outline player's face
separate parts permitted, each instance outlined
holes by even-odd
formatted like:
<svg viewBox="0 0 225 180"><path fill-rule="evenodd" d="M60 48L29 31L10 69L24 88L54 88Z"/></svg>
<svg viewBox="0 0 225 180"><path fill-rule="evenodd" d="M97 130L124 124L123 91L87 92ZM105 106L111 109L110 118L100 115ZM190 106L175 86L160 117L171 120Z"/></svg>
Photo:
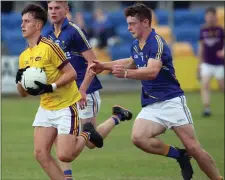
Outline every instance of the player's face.
<svg viewBox="0 0 225 180"><path fill-rule="evenodd" d="M205 20L207 24L215 24L217 19L215 14L211 12L208 12L205 16Z"/></svg>
<svg viewBox="0 0 225 180"><path fill-rule="evenodd" d="M59 24L62 23L67 14L69 10L67 5L66 4L66 3L54 1L52 1L48 3L48 11L49 17L51 22L55 24Z"/></svg>
<svg viewBox="0 0 225 180"><path fill-rule="evenodd" d="M144 29L143 23L136 17L128 16L127 19L128 29L134 38L139 39L140 39L143 33Z"/></svg>
<svg viewBox="0 0 225 180"><path fill-rule="evenodd" d="M32 14L31 13L27 13L22 16L22 22L21 26L23 37L26 38L32 37L34 35L38 32L40 31L40 27L41 25L39 20L35 19L34 18Z"/></svg>

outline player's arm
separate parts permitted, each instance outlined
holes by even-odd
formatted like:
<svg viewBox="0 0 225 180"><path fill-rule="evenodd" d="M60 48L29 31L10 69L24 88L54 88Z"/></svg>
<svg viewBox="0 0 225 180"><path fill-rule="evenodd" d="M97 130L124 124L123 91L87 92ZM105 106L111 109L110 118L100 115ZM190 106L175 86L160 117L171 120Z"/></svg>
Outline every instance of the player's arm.
<svg viewBox="0 0 225 180"><path fill-rule="evenodd" d="M60 77L55 83L57 88L59 88L65 85L71 83L69 82L73 82L77 77L77 74L72 65L67 61L65 62L68 62L64 64L64 65L60 67L60 71L63 73Z"/></svg>
<svg viewBox="0 0 225 180"><path fill-rule="evenodd" d="M109 62L104 62L94 61L94 63L89 66L88 71L91 74L95 74L93 75L101 73L104 69L105 70L113 71L113 67L118 66L122 67L124 69L135 69L136 67L134 60L130 57L131 58L121 59Z"/></svg>
<svg viewBox="0 0 225 180"><path fill-rule="evenodd" d="M17 89L21 97L25 97L29 95L23 87L22 88L21 81L24 70L25 72L26 70L29 66L25 67L24 66L23 62L22 64L23 60L22 61L23 57L24 56L20 55L19 60L19 68L16 75L16 80L15 80L17 85Z"/></svg>
<svg viewBox="0 0 225 180"><path fill-rule="evenodd" d="M133 57L129 57L129 58L120 59L109 62L102 62L102 65L104 70L108 70L112 71L113 66L118 65L120 65L127 69L135 69L136 67L136 66L133 59L131 58Z"/></svg>
<svg viewBox="0 0 225 180"><path fill-rule="evenodd" d="M80 91L86 92L94 77L94 76L86 71L84 79L80 87ZM88 66L92 64L94 61L98 61L97 60L96 56L92 49L89 49L84 52L82 54L85 59L88 63Z"/></svg>
<svg viewBox="0 0 225 180"><path fill-rule="evenodd" d="M201 41L200 40L198 50L198 55L199 63L200 65L203 61L203 55L204 51L203 42Z"/></svg>
<svg viewBox="0 0 225 180"><path fill-rule="evenodd" d="M148 61L147 67L145 67L137 69L124 69L124 68L117 65L118 66L115 66L113 71L112 72L116 77L121 78L126 78L140 80L152 80L156 78L159 72L162 67L162 61L157 59L153 59L151 57Z"/></svg>
<svg viewBox="0 0 225 180"><path fill-rule="evenodd" d="M76 72L72 66L66 58L61 48L55 44L52 43L48 50L49 59L52 63L52 65L58 68L62 73L62 74L56 81L51 84L44 84L35 80L35 84L39 86L39 88L37 89L28 89L27 92L31 95L35 95L33 96L40 95L46 93L51 93L57 89L75 80L77 76Z"/></svg>
<svg viewBox="0 0 225 180"><path fill-rule="evenodd" d="M144 67L136 69L127 69L120 66L114 66L113 69L112 73L117 77L122 78L126 78L140 80L152 80L156 78L162 67L162 56L164 49L164 45L162 40L160 36L156 35L154 41L152 41L151 45L149 48L149 58L147 62L146 67Z"/></svg>
<svg viewBox="0 0 225 180"><path fill-rule="evenodd" d="M199 66L203 61L203 55L204 51L203 40L204 40L203 33L203 29L205 28L201 28L200 30L199 41L198 48L198 52Z"/></svg>

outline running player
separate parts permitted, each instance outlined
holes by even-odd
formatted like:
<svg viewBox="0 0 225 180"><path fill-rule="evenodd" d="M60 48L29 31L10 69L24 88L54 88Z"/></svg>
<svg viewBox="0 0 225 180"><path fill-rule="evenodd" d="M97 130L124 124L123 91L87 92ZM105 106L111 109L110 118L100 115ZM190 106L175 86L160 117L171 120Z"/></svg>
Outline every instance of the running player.
<svg viewBox="0 0 225 180"><path fill-rule="evenodd" d="M212 8L208 8L205 14L205 18L206 24L201 27L200 34L199 57L199 66L201 85L201 94L204 111L203 109L203 116L206 117L211 115L210 102L210 83L213 76L217 79L219 86L222 91L224 91L224 55L223 57L224 51L223 47L224 45L224 30L219 26L217 24L216 9Z"/></svg>
<svg viewBox="0 0 225 180"><path fill-rule="evenodd" d="M51 23L53 24L51 28L44 33L43 35L57 44L62 48L67 58L75 69L77 73L77 77L76 82L79 88L82 98L80 102L79 116L82 124L90 121L96 128L96 117L99 111L101 102L99 90L103 88L97 76L91 77L86 72L88 65L97 59L87 39L85 31L79 28L75 23L69 22L66 16L69 10L67 1L48 1L48 12ZM128 111L118 106L114 106L113 111L121 114L120 118L111 117L103 123L99 125L96 129L104 139L111 131L120 121L129 120L131 119L131 113ZM71 164L67 163L60 163L61 167L68 178L72 179L72 171ZM88 148L94 148L95 146L91 143L87 143ZM125 113L128 112L128 114Z"/></svg>
<svg viewBox="0 0 225 180"><path fill-rule="evenodd" d="M98 147L102 147L103 143L103 139L95 130L91 123L85 124L83 131L79 136L79 118L76 103L80 100L81 96L74 80L77 76L76 72L64 55L63 51L55 44L50 41L46 38L41 37L41 31L47 20L47 14L45 10L39 6L34 4L29 4L22 10L22 23L21 25L23 37L28 41L28 48L22 52L19 58L19 69L16 76L17 89L22 97L26 97L28 94L33 95L40 95L40 104L33 123L34 131L34 150L36 159L50 179L59 180L64 180L64 174L50 153L52 145L55 140L57 141L57 157L64 162L71 162L78 156L85 146L86 142L90 140ZM43 84L35 80L35 83L40 87L36 89L29 88L26 92L20 84L22 73L29 67L37 67L42 68L45 70L47 77L47 84Z"/></svg>
<svg viewBox="0 0 225 180"><path fill-rule="evenodd" d="M212 180L219 180L223 179L220 174L213 160L210 156L201 146L196 136L192 120L191 114L187 106L185 96L175 75L175 72L172 61L173 59L169 47L161 36L157 34L155 30L151 28L152 16L151 10L143 4L136 4L125 9L125 14L128 25L128 29L135 39L131 46L131 57L129 58L116 60L111 62L99 62L97 61L90 65L88 72L95 74L97 74L104 70L110 70L117 78L125 78L141 80L142 86L141 103L142 101L142 110L138 115L134 123L132 133L132 141L135 146L148 153L166 156L175 159L179 163L184 180L190 180L193 175L193 170L190 161L190 156L192 156L197 162L202 171ZM166 144L158 138L159 135L164 133L168 129L172 129L180 139L186 149L180 149Z"/></svg>

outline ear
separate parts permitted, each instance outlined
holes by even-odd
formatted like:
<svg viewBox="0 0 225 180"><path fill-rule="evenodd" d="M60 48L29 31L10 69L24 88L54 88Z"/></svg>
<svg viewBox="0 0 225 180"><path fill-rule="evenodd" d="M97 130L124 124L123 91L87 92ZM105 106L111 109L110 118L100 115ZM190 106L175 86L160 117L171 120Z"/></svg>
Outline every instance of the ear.
<svg viewBox="0 0 225 180"><path fill-rule="evenodd" d="M148 19L146 19L142 21L143 25L145 28L149 27L149 23L150 24Z"/></svg>
<svg viewBox="0 0 225 180"><path fill-rule="evenodd" d="M43 29L42 28L42 22L40 21L38 21L36 25L36 28L39 30Z"/></svg>
<svg viewBox="0 0 225 180"><path fill-rule="evenodd" d="M68 14L69 10L69 6L67 4L66 6L66 14Z"/></svg>

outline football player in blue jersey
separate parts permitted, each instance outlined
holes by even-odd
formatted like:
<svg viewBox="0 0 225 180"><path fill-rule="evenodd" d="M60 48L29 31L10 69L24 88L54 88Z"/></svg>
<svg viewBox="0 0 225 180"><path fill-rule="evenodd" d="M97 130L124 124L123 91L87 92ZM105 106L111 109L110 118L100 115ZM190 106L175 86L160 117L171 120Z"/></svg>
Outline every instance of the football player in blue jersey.
<svg viewBox="0 0 225 180"><path fill-rule="evenodd" d="M218 170L213 160L210 156L201 146L196 136L190 111L187 106L186 99L178 81L176 78L172 60L173 60L169 47L163 38L152 28L151 28L152 16L151 10L146 6L142 4L135 4L135 5L128 7L124 11L128 25L128 29L135 39L131 46L131 55L129 58L116 60L111 62L95 62L89 66L88 71L91 74L97 74L104 70L108 70L112 71L113 75L119 78L126 78L138 80L141 80L142 88L141 99L142 105L142 109L136 118L133 126L132 135L132 141L135 146L148 153L166 156L174 159L179 163L184 180L190 180L194 174L189 157L193 157L197 162L202 171L212 180L219 180L223 179ZM185 149L180 149L166 144L157 137L168 129L172 129L184 145Z"/></svg>
<svg viewBox="0 0 225 180"><path fill-rule="evenodd" d="M57 44L63 49L67 58L72 65L75 69L77 73L77 78L76 82L79 88L82 98L79 104L80 107L79 112L79 116L84 129L94 126L99 134L104 138L110 133L112 129L122 121L129 120L132 118L132 113L122 107L118 106L113 106L113 113L111 117L103 123L96 127L96 117L99 111L100 107L101 99L100 100L99 90L103 88L97 76L92 77L86 72L88 65L92 63L93 60L96 60L96 57L87 39L85 31L80 28L75 24L71 22L70 23L66 17L69 10L67 1L48 1L48 12L49 16L52 26L48 29L43 32L43 35ZM60 162L61 168L63 169L65 176L67 180L72 180L72 171L70 163L66 163ZM91 138L87 145L90 149L95 147L93 143L91 143Z"/></svg>

